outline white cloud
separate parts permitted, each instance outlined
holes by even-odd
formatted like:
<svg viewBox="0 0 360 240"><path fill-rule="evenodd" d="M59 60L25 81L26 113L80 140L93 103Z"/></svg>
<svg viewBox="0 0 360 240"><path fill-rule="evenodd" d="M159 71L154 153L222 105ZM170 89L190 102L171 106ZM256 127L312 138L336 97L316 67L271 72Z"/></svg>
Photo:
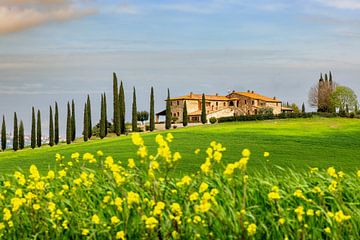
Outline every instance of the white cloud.
<svg viewBox="0 0 360 240"><path fill-rule="evenodd" d="M75 2L68 0L8 0L0 4L0 34L3 34L20 31L26 29L50 22L59 21L66 21L85 16L90 14L94 14L96 10L92 8L85 8L78 5L81 2Z"/></svg>
<svg viewBox="0 0 360 240"><path fill-rule="evenodd" d="M328 6L337 8L341 9L345 9L358 10L360 9L360 0L319 0L317 1L323 4Z"/></svg>

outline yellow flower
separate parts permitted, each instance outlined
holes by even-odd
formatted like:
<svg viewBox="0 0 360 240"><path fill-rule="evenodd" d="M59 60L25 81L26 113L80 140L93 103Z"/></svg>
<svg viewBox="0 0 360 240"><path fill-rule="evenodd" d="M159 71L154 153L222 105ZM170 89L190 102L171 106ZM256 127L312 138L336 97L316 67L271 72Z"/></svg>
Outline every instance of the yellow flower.
<svg viewBox="0 0 360 240"><path fill-rule="evenodd" d="M115 225L120 222L120 219L118 217L114 216L112 217L111 218L111 222L114 226Z"/></svg>
<svg viewBox="0 0 360 240"><path fill-rule="evenodd" d="M337 178L338 176L336 173L336 171L334 167L329 167L327 170L328 175L332 177Z"/></svg>
<svg viewBox="0 0 360 240"><path fill-rule="evenodd" d="M132 141L134 145L139 146L143 145L144 143L144 142L139 133L135 133L133 134L132 135Z"/></svg>
<svg viewBox="0 0 360 240"><path fill-rule="evenodd" d="M156 204L156 205L153 212L155 216L156 215L161 215L161 214L165 207L165 203L164 203L160 201Z"/></svg>
<svg viewBox="0 0 360 240"><path fill-rule="evenodd" d="M100 149L98 152L97 150L97 155L98 157L102 157L104 155L102 151Z"/></svg>
<svg viewBox="0 0 360 240"><path fill-rule="evenodd" d="M229 176L233 174L234 170L235 168L236 170L236 165L232 163L231 163L227 165L225 171L224 169L224 173L222 174Z"/></svg>
<svg viewBox="0 0 360 240"><path fill-rule="evenodd" d="M201 150L199 149L197 149L193 152L197 155L199 154ZM360 171L360 170L359 169L359 171Z"/></svg>
<svg viewBox="0 0 360 240"><path fill-rule="evenodd" d="M201 193L207 190L208 188L208 184L204 182L202 182L199 188L199 192Z"/></svg>
<svg viewBox="0 0 360 240"><path fill-rule="evenodd" d="M23 199L17 198L12 198L11 201L12 207L12 211L15 212L26 202L26 200L22 198Z"/></svg>
<svg viewBox="0 0 360 240"><path fill-rule="evenodd" d="M91 219L91 221L95 224L100 224L100 217L99 219L98 215L94 214Z"/></svg>
<svg viewBox="0 0 360 240"><path fill-rule="evenodd" d="M314 210L310 209L309 208L306 212L306 215L309 216L313 216L314 214Z"/></svg>
<svg viewBox="0 0 360 240"><path fill-rule="evenodd" d="M171 206L171 210L174 214L179 215L181 216L182 214L181 208L179 204L177 203L173 203Z"/></svg>
<svg viewBox="0 0 360 240"><path fill-rule="evenodd" d="M62 171L58 171L59 178L65 177L66 175L66 171L64 170L60 170Z"/></svg>
<svg viewBox="0 0 360 240"><path fill-rule="evenodd" d="M357 171L357 176L360 177L360 170Z"/></svg>
<svg viewBox="0 0 360 240"><path fill-rule="evenodd" d="M331 229L328 227L327 226L324 230L325 233L330 234L331 234Z"/></svg>
<svg viewBox="0 0 360 240"><path fill-rule="evenodd" d="M64 229L68 229L69 220L68 222L68 220L64 220L62 224L62 226Z"/></svg>
<svg viewBox="0 0 360 240"><path fill-rule="evenodd" d="M213 188L210 192L211 196L216 196L219 192L219 190L215 188Z"/></svg>
<svg viewBox="0 0 360 240"><path fill-rule="evenodd" d="M56 161L61 161L62 160L62 156L58 153L56 153L55 156Z"/></svg>
<svg viewBox="0 0 360 240"><path fill-rule="evenodd" d="M301 222L303 220L304 208L301 206L297 207L294 211L297 215L298 221Z"/></svg>
<svg viewBox="0 0 360 240"><path fill-rule="evenodd" d="M268 152L264 152L264 157L266 158L270 156L270 153Z"/></svg>
<svg viewBox="0 0 360 240"><path fill-rule="evenodd" d="M196 212L200 212L204 213L209 211L210 210L212 205L211 204L210 202L206 201L202 201L200 205L195 206L195 210Z"/></svg>
<svg viewBox="0 0 360 240"><path fill-rule="evenodd" d="M279 200L280 198L280 194L277 192L271 192L268 194L268 198L271 200Z"/></svg>
<svg viewBox="0 0 360 240"><path fill-rule="evenodd" d="M35 180L36 181L38 181L40 179L40 175L36 166L35 165L31 165L30 168L30 174L32 174L28 177Z"/></svg>
<svg viewBox="0 0 360 240"><path fill-rule="evenodd" d="M179 152L175 152L173 156L173 161L175 162L181 159L181 156Z"/></svg>
<svg viewBox="0 0 360 240"><path fill-rule="evenodd" d="M320 216L321 215L321 211L320 210L316 210L315 214L317 215L315 216Z"/></svg>
<svg viewBox="0 0 360 240"><path fill-rule="evenodd" d="M312 174L318 172L319 169L315 167L316 168L310 168L310 173Z"/></svg>
<svg viewBox="0 0 360 240"><path fill-rule="evenodd" d="M196 224L201 222L201 217L197 215L196 215L193 220L194 223Z"/></svg>
<svg viewBox="0 0 360 240"><path fill-rule="evenodd" d="M33 209L36 211L40 209L42 207L38 204L33 204Z"/></svg>
<svg viewBox="0 0 360 240"><path fill-rule="evenodd" d="M4 221L9 221L11 219L12 215L10 210L6 208L3 209L3 215L4 213L3 218Z"/></svg>
<svg viewBox="0 0 360 240"><path fill-rule="evenodd" d="M337 181L332 181L328 188L330 190L328 191L335 192L336 191L337 185Z"/></svg>
<svg viewBox="0 0 360 240"><path fill-rule="evenodd" d="M251 153L249 149L244 149L242 152L242 156L245 158L249 158Z"/></svg>
<svg viewBox="0 0 360 240"><path fill-rule="evenodd" d="M256 224L250 224L247 228L248 235L251 236L255 235L257 227Z"/></svg>
<svg viewBox="0 0 360 240"><path fill-rule="evenodd" d="M155 228L157 226L158 222L158 220L156 218L152 217L148 218L147 217L145 221L146 227L146 228L151 230Z"/></svg>
<svg viewBox="0 0 360 240"><path fill-rule="evenodd" d="M76 153L72 153L71 155L71 159L75 160L79 160L77 159L81 156L80 155L77 151Z"/></svg>
<svg viewBox="0 0 360 240"><path fill-rule="evenodd" d="M0 231L4 229L5 228L5 224L1 222L0 223Z"/></svg>
<svg viewBox="0 0 360 240"><path fill-rule="evenodd" d="M135 168L136 167L134 159L130 158L129 160L128 158L128 167L131 168Z"/></svg>
<svg viewBox="0 0 360 240"><path fill-rule="evenodd" d="M160 166L159 163L155 160L150 163L150 167L152 170L156 170L159 169Z"/></svg>
<svg viewBox="0 0 360 240"><path fill-rule="evenodd" d="M15 191L15 195L21 197L22 197L23 194L22 189L18 189Z"/></svg>
<svg viewBox="0 0 360 240"><path fill-rule="evenodd" d="M238 167L241 169L245 169L247 165L249 159L248 157L244 157L240 159L241 160L237 162L236 165Z"/></svg>
<svg viewBox="0 0 360 240"><path fill-rule="evenodd" d="M192 179L188 176L187 175L185 176L181 179L181 183L184 185L190 185Z"/></svg>
<svg viewBox="0 0 360 240"><path fill-rule="evenodd" d="M127 195L127 204L131 206L134 203L138 204L140 203L140 199L139 194L132 192L128 192Z"/></svg>
<svg viewBox="0 0 360 240"><path fill-rule="evenodd" d="M280 218L278 221L279 225L283 225L285 223L285 219L284 218Z"/></svg>
<svg viewBox="0 0 360 240"><path fill-rule="evenodd" d="M124 231L118 231L116 234L116 239L125 240L125 235Z"/></svg>
<svg viewBox="0 0 360 240"><path fill-rule="evenodd" d="M82 235L87 236L89 234L89 230L87 229L83 229L82 231Z"/></svg>
<svg viewBox="0 0 360 240"><path fill-rule="evenodd" d="M344 221L348 220L352 217L349 215L345 215L341 209L340 211L336 212L334 217L337 222L340 223Z"/></svg>
<svg viewBox="0 0 360 240"><path fill-rule="evenodd" d="M199 194L196 192L192 193L189 197L190 201L195 201L199 199Z"/></svg>
<svg viewBox="0 0 360 240"><path fill-rule="evenodd" d="M55 172L51 170L49 172L48 170L47 178L51 180L55 178Z"/></svg>
<svg viewBox="0 0 360 240"><path fill-rule="evenodd" d="M343 171L339 171L338 174L339 177L341 178L345 176L345 173Z"/></svg>
<svg viewBox="0 0 360 240"><path fill-rule="evenodd" d="M172 141L174 138L172 134L170 133L168 133L166 137L166 139L168 142L172 142Z"/></svg>
<svg viewBox="0 0 360 240"><path fill-rule="evenodd" d="M220 163L220 162L222 158L222 153L218 151L215 151L213 156L214 160L218 163Z"/></svg>
<svg viewBox="0 0 360 240"><path fill-rule="evenodd" d="M205 173L205 174L209 173L211 169L211 165L210 161L206 161L205 163L200 166L201 171Z"/></svg>

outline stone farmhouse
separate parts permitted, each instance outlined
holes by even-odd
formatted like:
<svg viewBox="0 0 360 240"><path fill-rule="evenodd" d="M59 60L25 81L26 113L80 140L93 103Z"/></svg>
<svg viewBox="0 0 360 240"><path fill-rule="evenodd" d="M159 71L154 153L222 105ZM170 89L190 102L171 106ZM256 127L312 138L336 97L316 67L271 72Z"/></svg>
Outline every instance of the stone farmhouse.
<svg viewBox="0 0 360 240"><path fill-rule="evenodd" d="M253 115L258 114L260 109L265 108L271 108L274 114L279 114L283 112L292 112L293 109L282 107L282 101L276 98L277 97L272 98L261 95L253 91L241 92L232 91L232 92L225 96L217 95L205 95L205 101L207 120L213 117L217 118L224 117L244 115ZM171 111L172 117L177 120L174 122L182 122L182 119L184 103L186 102L189 122L201 122L201 116L202 94L195 94L191 92L187 95L173 98L170 99ZM157 114L157 121L159 116L160 115L164 115L164 111Z"/></svg>

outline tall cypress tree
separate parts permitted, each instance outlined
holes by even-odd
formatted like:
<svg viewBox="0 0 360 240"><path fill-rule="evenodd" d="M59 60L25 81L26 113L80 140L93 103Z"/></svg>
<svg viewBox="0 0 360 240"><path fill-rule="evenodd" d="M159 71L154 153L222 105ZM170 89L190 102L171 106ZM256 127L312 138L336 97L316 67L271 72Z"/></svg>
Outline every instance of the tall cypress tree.
<svg viewBox="0 0 360 240"><path fill-rule="evenodd" d="M184 99L183 112L183 125L184 127L188 125L188 121L187 106L186 102Z"/></svg>
<svg viewBox="0 0 360 240"><path fill-rule="evenodd" d="M88 129L89 131L88 125L88 121L89 123L88 118L87 107L87 103L85 103L84 110L84 117L83 126L84 124L83 129L83 136L84 142L88 141Z"/></svg>
<svg viewBox="0 0 360 240"><path fill-rule="evenodd" d="M88 122L88 138L89 140L92 136L92 123L91 110L91 106L90 97L88 94L87 99L87 105L86 103L87 108L87 112L88 118L87 116Z"/></svg>
<svg viewBox="0 0 360 240"><path fill-rule="evenodd" d="M5 150L7 146L7 142L6 129L5 116L3 115L2 127L1 132L1 145L2 151L6 151Z"/></svg>
<svg viewBox="0 0 360 240"><path fill-rule="evenodd" d="M19 131L19 149L23 149L25 146L25 141L24 126L22 119L20 122Z"/></svg>
<svg viewBox="0 0 360 240"><path fill-rule="evenodd" d="M49 145L52 147L54 144L54 129L53 114L52 108L50 105L49 116Z"/></svg>
<svg viewBox="0 0 360 240"><path fill-rule="evenodd" d="M305 111L305 104L303 102L302 107L302 113L305 113L306 109Z"/></svg>
<svg viewBox="0 0 360 240"><path fill-rule="evenodd" d="M104 123L105 137L107 136L108 132L108 126L107 111L107 105L106 94L104 91L104 117L105 115L104 119Z"/></svg>
<svg viewBox="0 0 360 240"><path fill-rule="evenodd" d="M55 122L54 141L56 145L59 143L59 118L58 105L56 101L55 103Z"/></svg>
<svg viewBox="0 0 360 240"><path fill-rule="evenodd" d="M101 112L100 117L101 115L100 122L100 131L99 135L102 140L105 136L105 114L104 101L104 97L102 93L101 95Z"/></svg>
<svg viewBox="0 0 360 240"><path fill-rule="evenodd" d="M168 90L168 94L166 104L166 112L165 127L166 129L170 129L171 127L171 119L172 117L171 110L170 93L169 88Z"/></svg>
<svg viewBox="0 0 360 240"><path fill-rule="evenodd" d="M154 102L154 92L153 87L151 87L150 100L150 131L153 131L155 128L155 119Z"/></svg>
<svg viewBox="0 0 360 240"><path fill-rule="evenodd" d="M125 97L124 93L123 82L121 81L119 93L119 121L120 121L119 125L121 134L124 134L126 130L125 119L125 114L126 110L125 103Z"/></svg>
<svg viewBox="0 0 360 240"><path fill-rule="evenodd" d="M71 121L71 141L74 141L76 137L76 126L75 111L75 104L73 99L72 101L72 106Z"/></svg>
<svg viewBox="0 0 360 240"><path fill-rule="evenodd" d="M120 112L119 101L118 86L118 82L117 78L116 73L113 73L113 121L114 131L118 137L120 134L120 121L119 116L120 118L119 110Z"/></svg>
<svg viewBox="0 0 360 240"><path fill-rule="evenodd" d="M136 95L136 91L134 86L133 91L133 95L132 112L132 131L135 132L137 131L137 112Z"/></svg>
<svg viewBox="0 0 360 240"><path fill-rule="evenodd" d="M41 147L42 141L41 136L42 138L41 123L41 115L40 110L38 110L37 115L37 146L40 147Z"/></svg>
<svg viewBox="0 0 360 240"><path fill-rule="evenodd" d="M14 116L14 124L13 128L14 126L13 139L13 150L16 151L18 150L19 142L19 135L18 126L17 115L15 111Z"/></svg>
<svg viewBox="0 0 360 240"><path fill-rule="evenodd" d="M36 146L36 123L35 110L33 106L32 109L32 115L31 132L31 147L33 150Z"/></svg>
<svg viewBox="0 0 360 240"><path fill-rule="evenodd" d="M202 94L202 105L201 103L202 108L201 111L202 109L201 114L201 121L204 125L207 121L206 116L206 105L205 94Z"/></svg>
<svg viewBox="0 0 360 240"><path fill-rule="evenodd" d="M72 122L71 115L70 103L68 101L67 106L67 117L66 134L66 140L67 144L71 144L72 135L72 131L71 122Z"/></svg>

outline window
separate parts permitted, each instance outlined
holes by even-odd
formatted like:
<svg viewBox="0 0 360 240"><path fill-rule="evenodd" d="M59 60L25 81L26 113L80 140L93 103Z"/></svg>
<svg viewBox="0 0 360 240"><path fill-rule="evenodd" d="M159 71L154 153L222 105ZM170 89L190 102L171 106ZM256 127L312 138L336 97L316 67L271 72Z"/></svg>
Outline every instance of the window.
<svg viewBox="0 0 360 240"><path fill-rule="evenodd" d="M247 100L245 100L245 106L247 104Z"/></svg>
<svg viewBox="0 0 360 240"><path fill-rule="evenodd" d="M226 102L225 101L223 105L226 106Z"/></svg>
<svg viewBox="0 0 360 240"><path fill-rule="evenodd" d="M255 101L252 101L252 105L255 105Z"/></svg>
<svg viewBox="0 0 360 240"><path fill-rule="evenodd" d="M216 106L218 106L218 102L216 102Z"/></svg>
<svg viewBox="0 0 360 240"><path fill-rule="evenodd" d="M179 105L179 101L177 101L177 105Z"/></svg>

